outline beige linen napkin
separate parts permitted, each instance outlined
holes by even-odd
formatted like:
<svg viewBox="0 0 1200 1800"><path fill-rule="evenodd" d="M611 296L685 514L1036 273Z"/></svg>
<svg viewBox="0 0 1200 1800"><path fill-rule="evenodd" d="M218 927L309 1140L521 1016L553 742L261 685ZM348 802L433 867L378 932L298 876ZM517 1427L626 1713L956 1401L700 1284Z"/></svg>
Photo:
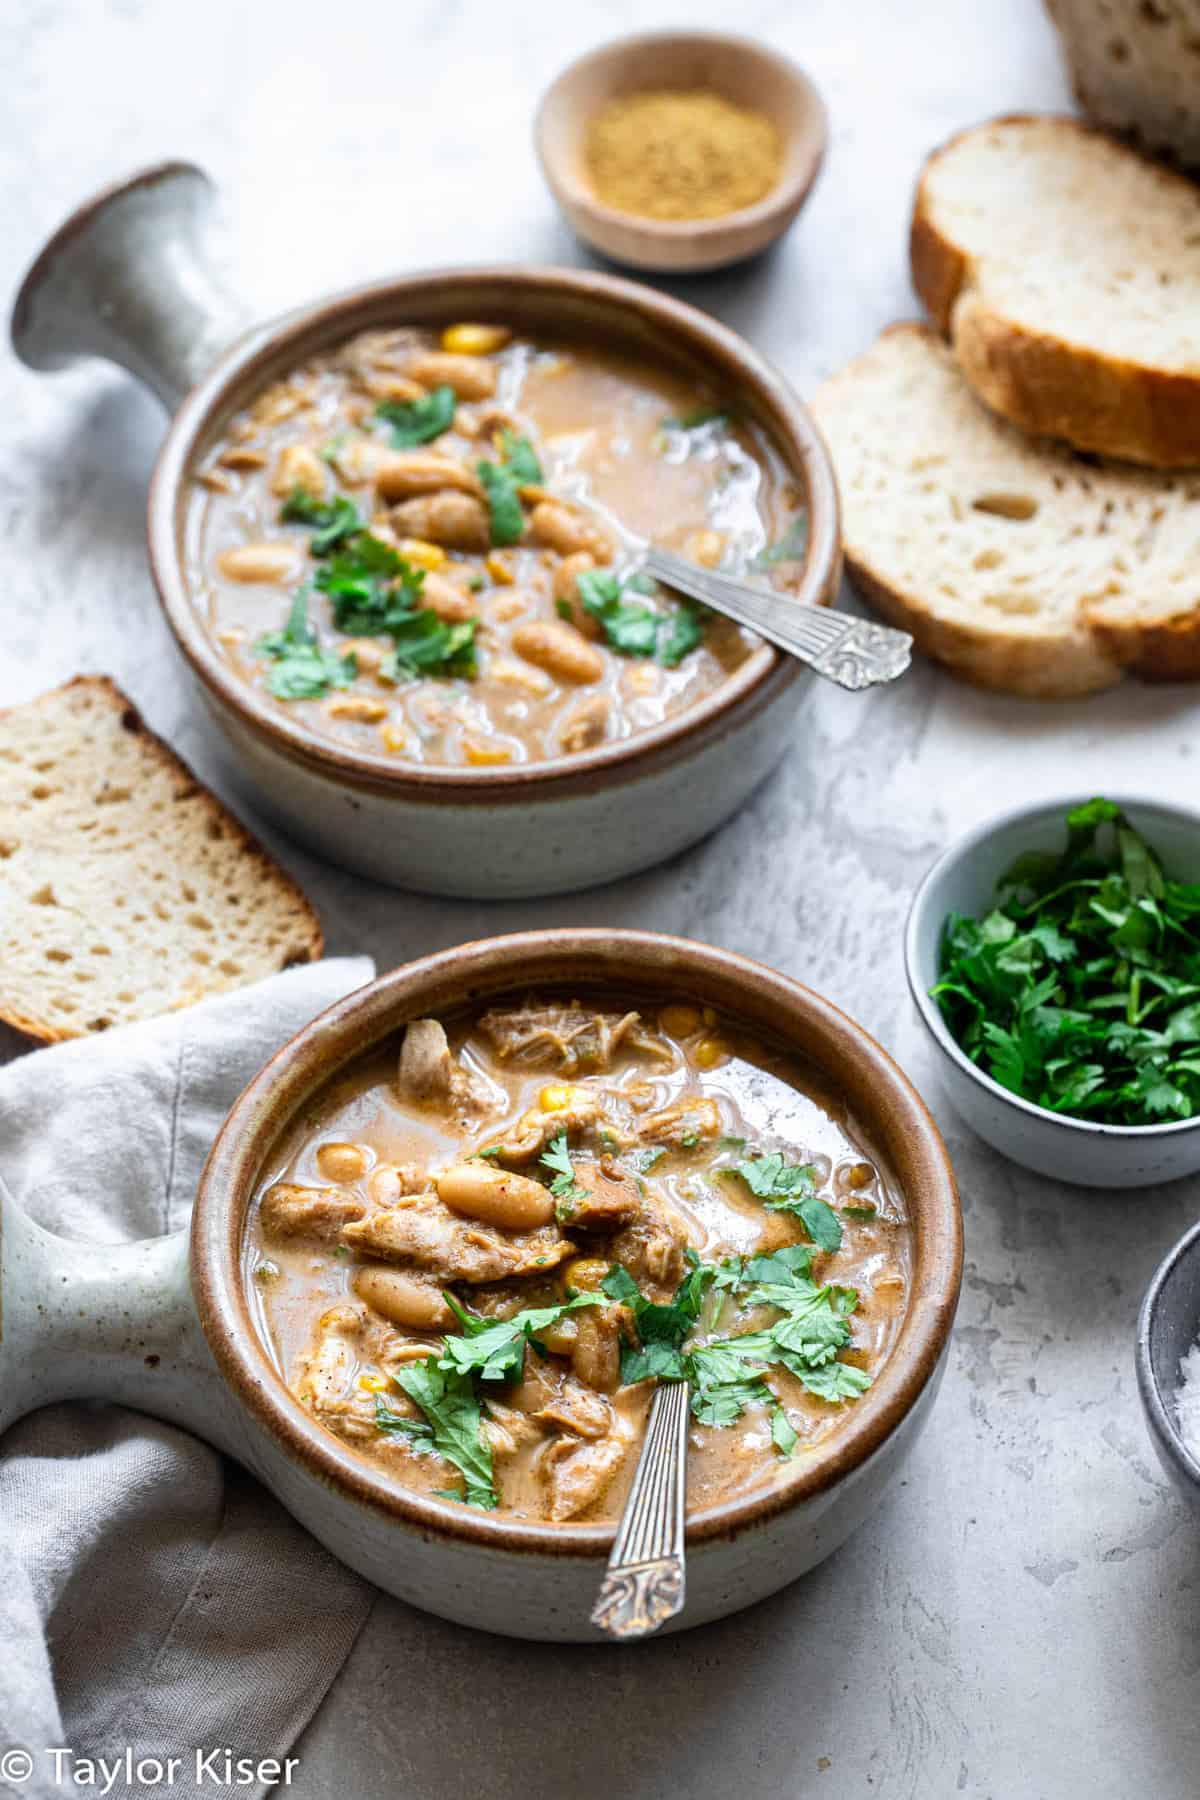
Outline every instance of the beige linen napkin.
<svg viewBox="0 0 1200 1800"><path fill-rule="evenodd" d="M195 1767L196 1750L282 1761L344 1661L369 1607L372 1589L322 1550L251 1478L206 1446L174 1428L121 1408L83 1403L51 1407L20 1422L0 1441L0 1794L42 1797L104 1792L102 1779L48 1753L59 1746L79 1757L181 1759L168 1785L149 1768L131 1782L123 1762L108 1790L114 1800L223 1791ZM30 1054L0 1069L0 1181L23 1209L57 1234L95 1242L154 1236L185 1224L204 1158L229 1104L271 1053L312 1017L374 974L367 959L344 959L299 968L176 1014ZM262 1780L227 1791L261 1794Z"/></svg>

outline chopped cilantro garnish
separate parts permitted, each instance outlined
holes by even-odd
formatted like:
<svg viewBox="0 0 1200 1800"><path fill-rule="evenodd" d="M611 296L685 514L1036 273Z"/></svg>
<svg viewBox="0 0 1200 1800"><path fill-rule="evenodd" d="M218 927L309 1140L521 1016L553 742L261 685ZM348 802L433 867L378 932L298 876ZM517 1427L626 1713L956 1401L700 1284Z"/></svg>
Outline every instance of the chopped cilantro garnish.
<svg viewBox="0 0 1200 1800"><path fill-rule="evenodd" d="M334 688L348 688L356 675L356 664L353 656L341 656L322 648L308 617L308 589L302 588L293 598L286 623L282 630L263 635L256 644L257 653L272 660L273 666L267 678L268 689L276 697L290 700L320 698Z"/></svg>
<svg viewBox="0 0 1200 1800"><path fill-rule="evenodd" d="M637 601L629 601L622 596L633 586L631 582L623 583L612 570L587 570L577 577L577 587L582 607L601 625L610 648L630 657L650 657L671 668L702 641L705 623L701 611L691 604L681 604L663 613Z"/></svg>
<svg viewBox="0 0 1200 1800"><path fill-rule="evenodd" d="M390 425L392 446L396 448L410 448L430 441L441 435L453 425L458 400L452 387L443 385L410 402L382 401L375 407L376 416Z"/></svg>
<svg viewBox="0 0 1200 1800"><path fill-rule="evenodd" d="M757 1197L763 1200L768 1210L791 1213L799 1219L813 1241L821 1249L832 1252L839 1249L842 1241L842 1228L833 1209L816 1195L813 1169L808 1165L789 1164L780 1152L773 1153L738 1163L733 1173L742 1178Z"/></svg>
<svg viewBox="0 0 1200 1800"><path fill-rule="evenodd" d="M762 550L751 560L750 569L764 570L786 561L802 561L806 555L809 536L809 523L807 514L802 513L793 518L783 536L777 543Z"/></svg>
<svg viewBox="0 0 1200 1800"><path fill-rule="evenodd" d="M508 472L519 487L539 485L543 480L542 467L532 444L528 438L506 429L501 433L502 461Z"/></svg>
<svg viewBox="0 0 1200 1800"><path fill-rule="evenodd" d="M476 472L484 487L489 506L492 542L501 546L515 544L525 529L519 494L519 488L540 483L542 479L541 465L529 439L506 430L501 434L501 455L498 461L481 460L476 465Z"/></svg>
<svg viewBox="0 0 1200 1800"><path fill-rule="evenodd" d="M944 921L937 983L932 989L950 1030L967 1054L1001 1085L1043 1109L1117 1125L1148 1125L1200 1115L1200 885L1169 878L1157 856L1115 803L1096 797L1066 815L1067 841L1061 852L1031 852L1019 858L998 883L993 910L978 919L951 912Z"/></svg>
<svg viewBox="0 0 1200 1800"><path fill-rule="evenodd" d="M385 662L383 671L397 677L402 673L414 675L474 676L476 670L475 635L478 623L474 619L450 622L444 621L429 609L421 609L396 622L390 627L394 647L390 657Z"/></svg>
<svg viewBox="0 0 1200 1800"><path fill-rule="evenodd" d="M538 1161L553 1173L550 1190L557 1200L556 1213L560 1222L564 1222L572 1216L575 1202L585 1197L589 1191L577 1181L568 1146L566 1131L559 1133L549 1144Z"/></svg>
<svg viewBox="0 0 1200 1800"><path fill-rule="evenodd" d="M622 1349L622 1381L687 1379L692 1386L692 1412L702 1424L731 1425L751 1403L771 1408L772 1440L782 1456L792 1453L797 1435L764 1377L772 1367L784 1368L820 1399L833 1400L854 1397L870 1386L870 1377L853 1365L836 1360L850 1342L849 1317L858 1303L855 1290L811 1281L812 1249L796 1244L768 1255L729 1258L717 1266L694 1263L667 1306L648 1302L621 1264L611 1267L602 1284L605 1294L633 1311L641 1347ZM744 1308L772 1307L778 1316L766 1327L723 1337L692 1340L709 1290L732 1297Z"/></svg>
<svg viewBox="0 0 1200 1800"><path fill-rule="evenodd" d="M462 1327L462 1335L446 1335L438 1367L446 1371L475 1375L480 1380L506 1382L520 1378L526 1342L537 1343L537 1335L571 1312L600 1303L595 1293L579 1294L565 1302L538 1309L524 1309L505 1319L486 1318L467 1312L450 1293L444 1296Z"/></svg>
<svg viewBox="0 0 1200 1800"><path fill-rule="evenodd" d="M697 408L681 416L666 417L659 422L662 430L687 433L711 425L723 426L729 423L730 415L727 410L713 406Z"/></svg>
<svg viewBox="0 0 1200 1800"><path fill-rule="evenodd" d="M469 1375L442 1368L434 1357L401 1366L391 1378L420 1408L429 1424L433 1449L456 1467L464 1477L465 1493L452 1492L452 1496L482 1508L494 1509L497 1505L491 1449L483 1430L479 1397Z"/></svg>
<svg viewBox="0 0 1200 1800"><path fill-rule="evenodd" d="M284 502L280 515L282 521L308 524L316 528L309 542L309 551L316 558L324 557L346 539L361 530L363 523L358 507L344 495L338 495L331 501L318 500L302 488L296 487Z"/></svg>

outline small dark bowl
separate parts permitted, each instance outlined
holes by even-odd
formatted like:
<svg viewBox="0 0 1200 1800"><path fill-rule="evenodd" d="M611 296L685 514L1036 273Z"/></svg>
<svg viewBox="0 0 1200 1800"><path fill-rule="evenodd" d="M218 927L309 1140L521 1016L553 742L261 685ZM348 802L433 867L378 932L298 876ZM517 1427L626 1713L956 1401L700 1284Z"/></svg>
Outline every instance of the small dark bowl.
<svg viewBox="0 0 1200 1800"><path fill-rule="evenodd" d="M1200 1508L1200 1462L1184 1444L1177 1424L1174 1399L1181 1360L1200 1334L1200 1223L1196 1224L1170 1251L1157 1270L1142 1305L1137 1328L1136 1362L1139 1391L1155 1448L1166 1474L1180 1494L1195 1507Z"/></svg>

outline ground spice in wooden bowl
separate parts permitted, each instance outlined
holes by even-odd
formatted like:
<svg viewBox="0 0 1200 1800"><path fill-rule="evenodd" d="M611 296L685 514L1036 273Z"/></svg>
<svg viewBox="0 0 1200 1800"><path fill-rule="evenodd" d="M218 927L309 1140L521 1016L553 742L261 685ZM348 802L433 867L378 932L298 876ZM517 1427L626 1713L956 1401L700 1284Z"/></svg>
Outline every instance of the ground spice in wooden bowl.
<svg viewBox="0 0 1200 1800"><path fill-rule="evenodd" d="M606 206L641 217L677 221L717 218L750 207L764 198L779 181L784 151L776 125L763 113L736 105L711 90L663 90L639 91L610 100L592 120L587 136L586 165L597 198Z"/></svg>

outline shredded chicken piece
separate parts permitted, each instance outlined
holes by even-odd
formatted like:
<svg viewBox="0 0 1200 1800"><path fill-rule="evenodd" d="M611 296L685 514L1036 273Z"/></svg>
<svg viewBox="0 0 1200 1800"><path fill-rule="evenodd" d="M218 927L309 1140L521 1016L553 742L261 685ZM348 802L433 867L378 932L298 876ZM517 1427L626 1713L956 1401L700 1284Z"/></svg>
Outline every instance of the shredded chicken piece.
<svg viewBox="0 0 1200 1800"><path fill-rule="evenodd" d="M264 1237L271 1239L307 1237L328 1241L336 1239L344 1225L361 1218L367 1209L363 1201L341 1187L313 1188L281 1181L273 1185L262 1198L260 1217Z"/></svg>
<svg viewBox="0 0 1200 1800"><path fill-rule="evenodd" d="M607 1014L573 1004L541 1005L532 1001L517 1009L492 1009L479 1020L479 1027L501 1060L516 1060L532 1067L547 1067L571 1073L584 1069L608 1069L616 1051L625 1044L670 1062L673 1056L663 1040L643 1027L639 1013Z"/></svg>
<svg viewBox="0 0 1200 1800"><path fill-rule="evenodd" d="M350 1305L335 1306L320 1317L312 1346L299 1360L292 1388L298 1399L327 1427L346 1439L364 1441L374 1437L374 1396L354 1384L365 1321L364 1315Z"/></svg>
<svg viewBox="0 0 1200 1800"><path fill-rule="evenodd" d="M499 1143L488 1147L488 1154L493 1153L506 1164L523 1166L541 1154L553 1139L564 1132L569 1138L588 1129L597 1123L602 1115L597 1097L582 1093L566 1107L555 1111L530 1110L526 1113Z"/></svg>
<svg viewBox="0 0 1200 1800"><path fill-rule="evenodd" d="M673 1149L693 1148L698 1142L715 1138L721 1132L721 1119L717 1103L710 1097L690 1096L644 1119L638 1124L638 1137L642 1142Z"/></svg>
<svg viewBox="0 0 1200 1800"><path fill-rule="evenodd" d="M603 1396L570 1377L566 1377L557 1393L532 1416L540 1423L583 1439L593 1440L606 1436L612 1428L613 1414L610 1404Z"/></svg>
<svg viewBox="0 0 1200 1800"><path fill-rule="evenodd" d="M553 1224L525 1234L512 1234L484 1224L468 1222L455 1216L432 1192L402 1198L395 1205L345 1227L342 1240L352 1248L388 1261L428 1269L442 1280L481 1283L501 1281L549 1270L572 1253L572 1245Z"/></svg>
<svg viewBox="0 0 1200 1800"><path fill-rule="evenodd" d="M464 1117L483 1111L489 1103L488 1097L452 1054L444 1027L435 1019L425 1018L410 1022L406 1029L399 1059L397 1086L402 1097L422 1103L449 1107Z"/></svg>
<svg viewBox="0 0 1200 1800"><path fill-rule="evenodd" d="M514 1455L525 1445L536 1441L542 1434L540 1425L526 1412L488 1400L488 1415L483 1421L482 1429L496 1459L501 1460Z"/></svg>
<svg viewBox="0 0 1200 1800"><path fill-rule="evenodd" d="M610 1435L589 1441L567 1436L558 1439L548 1447L541 1460L540 1470L549 1490L549 1517L558 1522L578 1517L596 1504L611 1485L632 1445L632 1435L619 1417L614 1415L614 1430Z"/></svg>
<svg viewBox="0 0 1200 1800"><path fill-rule="evenodd" d="M613 1238L611 1248L612 1257L627 1269L647 1296L658 1303L668 1300L682 1279L685 1265L684 1254L688 1241L683 1222L658 1199L647 1196L633 1221ZM362 1228L350 1226L348 1232Z"/></svg>
<svg viewBox="0 0 1200 1800"><path fill-rule="evenodd" d="M560 1200L557 1215L561 1224L570 1231L605 1233L615 1232L630 1224L642 1208L643 1197L635 1179L606 1156L598 1162L576 1156L573 1160L576 1191Z"/></svg>
<svg viewBox="0 0 1200 1800"><path fill-rule="evenodd" d="M581 1309L574 1317L576 1330L571 1352L571 1367L576 1378L598 1393L613 1393L620 1384L620 1350L622 1337L632 1341L634 1334L632 1315L625 1306L613 1306Z"/></svg>

